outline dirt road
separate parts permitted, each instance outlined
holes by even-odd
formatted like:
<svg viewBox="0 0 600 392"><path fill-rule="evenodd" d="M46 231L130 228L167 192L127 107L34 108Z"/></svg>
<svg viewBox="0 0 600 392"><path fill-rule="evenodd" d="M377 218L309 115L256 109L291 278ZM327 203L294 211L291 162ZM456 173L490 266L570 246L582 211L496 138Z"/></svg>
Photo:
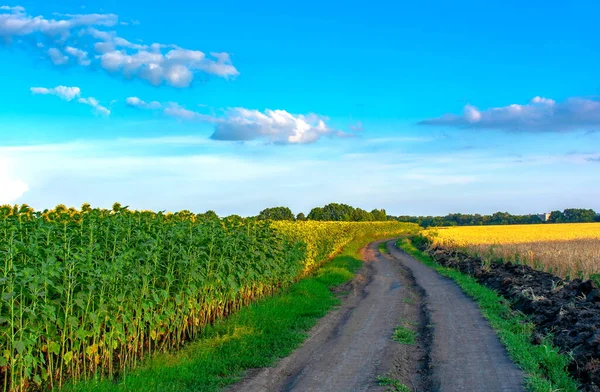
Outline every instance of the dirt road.
<svg viewBox="0 0 600 392"><path fill-rule="evenodd" d="M365 265L349 288L340 308L324 317L311 332L308 340L290 356L281 360L276 367L251 371L247 378L229 389L236 392L313 391L351 392L388 390L377 383L377 376L388 376L400 381L414 391L520 391L523 377L520 371L512 364L494 333L480 314L476 304L466 297L456 285L397 249L390 240L387 255L378 251L378 242L369 245L364 251ZM390 339L399 324L418 332L416 344L404 345Z"/></svg>

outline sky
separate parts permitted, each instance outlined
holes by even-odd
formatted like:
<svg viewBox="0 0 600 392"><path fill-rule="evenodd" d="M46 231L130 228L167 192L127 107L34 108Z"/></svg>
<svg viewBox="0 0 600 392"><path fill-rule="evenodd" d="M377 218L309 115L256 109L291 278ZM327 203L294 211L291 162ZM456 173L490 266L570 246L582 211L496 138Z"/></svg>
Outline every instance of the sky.
<svg viewBox="0 0 600 392"><path fill-rule="evenodd" d="M600 49L597 21L600 5L597 1L441 1L401 2L243 1L195 2L172 0L165 4L137 1L26 0L5 3L0 0L0 73L2 77L0 100L0 203L25 203L39 210L59 205L78 206L85 202L107 208L117 201L134 209L215 211L220 215L254 215L266 207L285 205L298 214L334 201L366 209L385 208L391 215L441 215L449 213L538 213L567 208L600 208Z"/></svg>

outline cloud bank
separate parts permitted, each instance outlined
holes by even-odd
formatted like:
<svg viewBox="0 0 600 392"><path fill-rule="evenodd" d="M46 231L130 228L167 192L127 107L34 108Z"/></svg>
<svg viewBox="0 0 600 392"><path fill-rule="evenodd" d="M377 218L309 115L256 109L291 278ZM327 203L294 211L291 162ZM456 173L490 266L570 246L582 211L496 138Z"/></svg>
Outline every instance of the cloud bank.
<svg viewBox="0 0 600 392"><path fill-rule="evenodd" d="M217 140L249 141L259 139L265 139L271 142L285 144L303 144L315 142L323 136L336 133L325 124L324 118L313 114L305 115L294 115L284 110L267 110L263 112L241 108L232 108L227 111L224 118L217 122L214 133L210 138Z"/></svg>
<svg viewBox="0 0 600 392"><path fill-rule="evenodd" d="M93 65L103 69L110 74L130 79L140 79L156 86L165 85L180 88L190 87L196 74L202 73L228 79L237 76L239 72L233 65L229 54L224 52L212 52L206 55L203 51L185 49L173 44L153 43L149 45L133 43L118 35L116 31L105 29L117 26L119 22L118 16L114 14L54 14L57 19L48 19L43 16L30 16L22 6L0 6L0 40L12 46L16 46L41 53L49 62L58 67L77 66L88 68Z"/></svg>
<svg viewBox="0 0 600 392"><path fill-rule="evenodd" d="M470 105L466 105L461 115L447 114L437 118L421 121L419 125L440 126L477 129L497 129L515 132L562 132L580 130L595 130L600 128L600 101L592 99L573 97L559 103L551 99L536 96L528 103L523 105L513 104L507 106L482 110Z"/></svg>
<svg viewBox="0 0 600 392"><path fill-rule="evenodd" d="M276 144L306 144L315 142L324 136L335 136L342 137L348 135L342 132L334 130L326 124L327 118L314 114L292 114L284 110L273 110L267 109L263 112L257 110L242 108L228 108L222 116L209 115L187 109L176 103L162 104L156 101L146 102L137 97L128 97L125 102L132 108L143 109L162 110L165 115L185 121L197 121L215 124L214 131L210 138L214 140L227 141L247 141L262 140Z"/></svg>

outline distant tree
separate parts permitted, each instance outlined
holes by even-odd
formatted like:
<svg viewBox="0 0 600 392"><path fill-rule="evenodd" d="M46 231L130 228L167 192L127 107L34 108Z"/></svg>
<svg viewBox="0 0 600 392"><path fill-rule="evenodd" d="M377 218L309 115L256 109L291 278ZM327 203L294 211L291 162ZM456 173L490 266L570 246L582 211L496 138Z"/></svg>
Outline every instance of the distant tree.
<svg viewBox="0 0 600 392"><path fill-rule="evenodd" d="M553 223L561 223L565 222L565 218L563 212L556 210L557 211L552 211L549 217L548 222Z"/></svg>
<svg viewBox="0 0 600 392"><path fill-rule="evenodd" d="M214 220L218 220L219 218L217 214L213 210L209 210L204 213L197 214L197 218L199 219Z"/></svg>
<svg viewBox="0 0 600 392"><path fill-rule="evenodd" d="M385 209L373 209L371 212L374 221L386 221L387 219L387 215Z"/></svg>
<svg viewBox="0 0 600 392"><path fill-rule="evenodd" d="M595 222L597 214L593 209L579 209L571 208L563 210L564 221L567 222L575 223L579 222L583 223L588 222Z"/></svg>
<svg viewBox="0 0 600 392"><path fill-rule="evenodd" d="M373 221L374 219L373 215L365 210L364 210L360 208L356 208L351 212L350 217L350 221L359 222Z"/></svg>
<svg viewBox="0 0 600 392"><path fill-rule="evenodd" d="M307 220L307 219L304 213L300 212L296 217L296 220L299 221L303 221Z"/></svg>
<svg viewBox="0 0 600 392"><path fill-rule="evenodd" d="M352 213L354 210L354 208L345 204L331 203L323 207L317 207L312 209L308 214L307 219L311 220L326 221L350 221Z"/></svg>
<svg viewBox="0 0 600 392"><path fill-rule="evenodd" d="M257 218L263 220L288 220L292 221L295 220L295 217L291 210L287 207L273 207L271 208L267 208L261 211Z"/></svg>

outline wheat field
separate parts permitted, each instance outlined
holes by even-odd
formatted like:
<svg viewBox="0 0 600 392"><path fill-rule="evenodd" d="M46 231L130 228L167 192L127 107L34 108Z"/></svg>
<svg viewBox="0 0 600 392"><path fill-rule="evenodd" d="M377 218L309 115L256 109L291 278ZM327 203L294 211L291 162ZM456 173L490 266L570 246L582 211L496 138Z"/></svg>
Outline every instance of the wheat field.
<svg viewBox="0 0 600 392"><path fill-rule="evenodd" d="M579 223L575 224L552 224L530 225L496 226L467 226L426 230L425 234L437 245L449 248L459 248L488 260L500 258L507 261L527 264L537 269L544 270L566 278L589 278L600 274L600 223Z"/></svg>

